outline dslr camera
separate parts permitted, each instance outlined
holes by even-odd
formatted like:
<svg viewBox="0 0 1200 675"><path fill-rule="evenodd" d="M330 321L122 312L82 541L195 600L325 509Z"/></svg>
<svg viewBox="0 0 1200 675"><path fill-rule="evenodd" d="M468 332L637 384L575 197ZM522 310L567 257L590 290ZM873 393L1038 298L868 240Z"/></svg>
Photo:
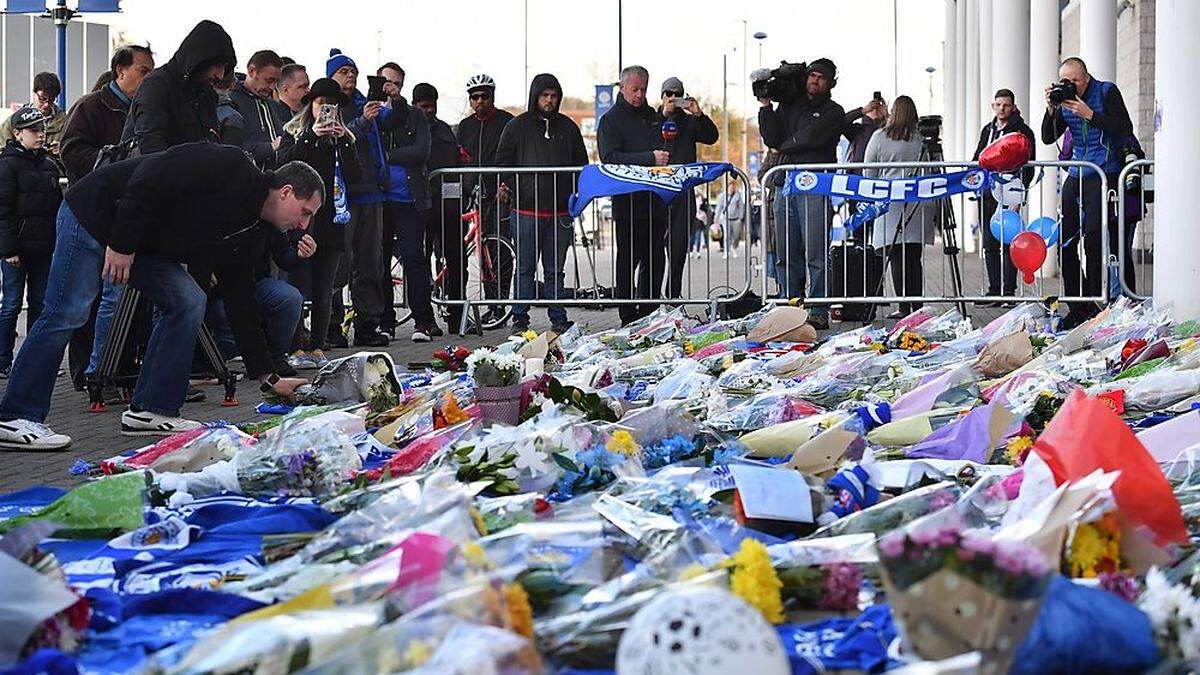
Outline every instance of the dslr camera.
<svg viewBox="0 0 1200 675"><path fill-rule="evenodd" d="M1050 88L1049 97L1050 102L1055 106L1059 106L1066 101L1078 98L1078 91L1073 81L1064 79L1056 83L1053 83Z"/></svg>
<svg viewBox="0 0 1200 675"><path fill-rule="evenodd" d="M758 99L766 98L779 103L789 103L798 99L804 95L806 89L807 69L807 63L792 63L783 61L779 67L769 71L762 69L751 75L753 96Z"/></svg>

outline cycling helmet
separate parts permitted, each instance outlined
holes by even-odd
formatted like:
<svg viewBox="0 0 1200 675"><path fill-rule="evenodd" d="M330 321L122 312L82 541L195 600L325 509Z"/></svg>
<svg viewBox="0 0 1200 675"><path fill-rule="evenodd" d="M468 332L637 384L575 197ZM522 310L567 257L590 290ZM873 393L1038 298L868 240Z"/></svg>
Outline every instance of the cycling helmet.
<svg viewBox="0 0 1200 675"><path fill-rule="evenodd" d="M474 75L468 80L466 89L468 93L476 89L485 88L495 89L495 81L488 75L483 73Z"/></svg>

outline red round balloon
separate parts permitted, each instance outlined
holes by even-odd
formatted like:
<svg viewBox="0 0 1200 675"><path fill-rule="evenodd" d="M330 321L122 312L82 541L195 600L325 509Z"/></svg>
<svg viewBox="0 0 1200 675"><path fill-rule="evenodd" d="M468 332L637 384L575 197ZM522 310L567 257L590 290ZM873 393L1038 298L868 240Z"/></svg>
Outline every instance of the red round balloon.
<svg viewBox="0 0 1200 675"><path fill-rule="evenodd" d="M1023 272L1023 279L1026 284L1032 284L1035 280L1034 274L1045 262L1047 255L1047 249L1045 241L1040 234L1030 231L1025 231L1018 234L1012 241L1010 248L1010 255L1015 267Z"/></svg>
<svg viewBox="0 0 1200 675"><path fill-rule="evenodd" d="M1032 148L1028 139L1022 133L1009 133L999 138L984 148L979 157L979 163L982 168L995 172L1012 172L1023 166L1032 156Z"/></svg>

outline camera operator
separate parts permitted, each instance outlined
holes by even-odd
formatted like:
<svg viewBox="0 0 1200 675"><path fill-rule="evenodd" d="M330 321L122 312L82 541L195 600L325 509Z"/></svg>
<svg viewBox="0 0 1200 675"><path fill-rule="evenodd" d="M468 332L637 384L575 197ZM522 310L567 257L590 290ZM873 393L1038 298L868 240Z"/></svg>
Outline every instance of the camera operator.
<svg viewBox="0 0 1200 675"><path fill-rule="evenodd" d="M1073 138L1072 160L1093 162L1104 171L1110 186L1114 186L1122 166L1124 146L1132 133L1132 123L1120 92L1115 84L1093 78L1080 58L1072 57L1063 61L1059 73L1062 80L1045 88L1047 107L1041 126L1041 141L1052 145L1069 129ZM1082 277L1082 293L1089 296L1099 295L1106 276L1102 257L1101 235L1102 209L1108 208L1099 176L1076 167L1071 169L1063 187L1061 237L1063 242L1073 242L1081 238L1086 262ZM1065 296L1081 295L1079 247L1073 243L1062 247L1062 271ZM1064 328L1078 325L1097 313L1098 309L1090 303L1074 305L1064 322ZM1116 248L1115 216L1110 214L1108 235Z"/></svg>
<svg viewBox="0 0 1200 675"><path fill-rule="evenodd" d="M674 121L677 127L677 135L666 144L672 165L697 162L697 142L709 145L716 144L720 136L716 125L700 108L695 98L686 96L683 83L676 77L670 77L663 82L661 90L661 104L658 112L666 119ZM681 297L683 275L695 212L695 189L688 189L672 202L670 208L670 224L667 236L667 250L670 266L667 293L670 298Z"/></svg>
<svg viewBox="0 0 1200 675"><path fill-rule="evenodd" d="M1020 133L1029 140L1030 148L1034 148L1034 134L1024 120L1015 104L1015 95L1011 90L1003 88L996 91L991 105L995 115L994 119L983 127L972 161L977 161L983 150L1002 136L1012 133ZM1016 270L1009 255L1009 246L1001 242L992 232L990 227L984 225L984 254L988 280L987 295L1014 296L1016 287ZM998 203L990 190L984 190L983 197L982 225L988 223L997 209ZM1034 175L1034 167L1026 167L1021 173L1022 182L1028 187Z"/></svg>
<svg viewBox="0 0 1200 675"><path fill-rule="evenodd" d="M805 71L805 86L801 94L774 107L772 97L760 97L759 123L761 135L766 146L779 151L781 164L836 163L837 144L846 124L844 108L831 100L830 91L836 84L836 66L831 60L823 58L813 62ZM813 195L780 195L775 200L775 241L785 276L785 287L789 297L805 297L805 278L808 282L807 297L826 297L826 235L830 217L829 203L825 197ZM810 324L819 329L828 328L827 307L810 307ZM773 181L773 187L781 186L786 177L781 172Z"/></svg>

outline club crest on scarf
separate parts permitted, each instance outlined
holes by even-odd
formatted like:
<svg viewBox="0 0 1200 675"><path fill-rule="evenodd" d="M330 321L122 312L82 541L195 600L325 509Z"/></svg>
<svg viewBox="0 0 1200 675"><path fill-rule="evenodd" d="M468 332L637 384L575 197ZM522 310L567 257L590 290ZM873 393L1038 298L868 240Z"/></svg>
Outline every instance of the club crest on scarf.
<svg viewBox="0 0 1200 675"><path fill-rule="evenodd" d="M681 191L687 182L703 178L706 167L699 165L661 166L646 166L607 164L602 164L599 168L601 173L617 180L639 183L651 187L663 188L674 191Z"/></svg>

